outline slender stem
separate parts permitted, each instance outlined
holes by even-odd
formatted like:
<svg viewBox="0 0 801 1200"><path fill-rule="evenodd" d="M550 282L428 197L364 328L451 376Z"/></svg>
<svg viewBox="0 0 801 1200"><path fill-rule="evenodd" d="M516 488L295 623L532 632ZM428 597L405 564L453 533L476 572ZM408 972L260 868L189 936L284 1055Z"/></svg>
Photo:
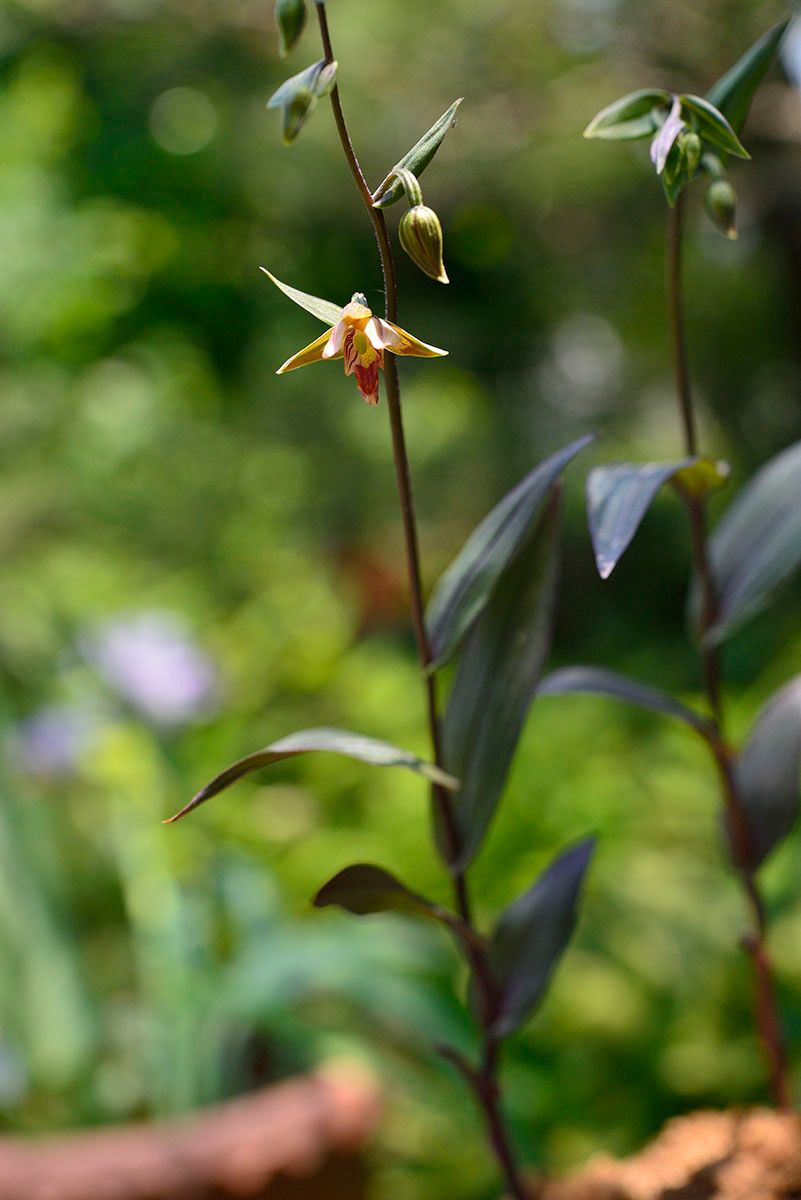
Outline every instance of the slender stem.
<svg viewBox="0 0 801 1200"><path fill-rule="evenodd" d="M693 562L701 590L701 610L699 628L701 666L713 724L713 733L710 743L721 781L721 793L732 861L744 892L751 919L751 930L741 941L751 960L754 974L756 1025L770 1073L771 1092L777 1108L791 1107L786 1054L778 1011L772 965L765 944L766 927L763 903L754 874L751 836L732 764L732 753L725 740L720 652L705 636L717 619L719 607L717 591L709 555L705 500L685 492L684 497L690 522ZM685 339L681 273L684 206L683 192L670 213L668 223L666 272L668 305L675 376L686 454L693 457L699 451Z"/></svg>
<svg viewBox="0 0 801 1200"><path fill-rule="evenodd" d="M473 927L466 871L458 864L461 850L459 832L450 795L446 790L434 787L434 800L444 835L446 856L451 870L457 911L469 934L463 945L479 992L481 1005L482 1061L481 1071L469 1076L486 1123L489 1141L513 1200L531 1200L522 1182L501 1110L497 1080L498 1048L490 1030L497 1000L496 989L483 942ZM396 359L389 353L383 365L395 470L405 542L411 616L423 682L427 716L434 760L439 766L443 765L441 728L431 650L425 626L419 546L410 467L404 429L399 380ZM373 198L355 151L342 108L338 87L334 87L330 97L334 118L345 157L358 190L372 222L383 273L386 315L388 321L398 322L398 291L394 255L384 213L373 207ZM315 0L325 60L335 61L324 0Z"/></svg>

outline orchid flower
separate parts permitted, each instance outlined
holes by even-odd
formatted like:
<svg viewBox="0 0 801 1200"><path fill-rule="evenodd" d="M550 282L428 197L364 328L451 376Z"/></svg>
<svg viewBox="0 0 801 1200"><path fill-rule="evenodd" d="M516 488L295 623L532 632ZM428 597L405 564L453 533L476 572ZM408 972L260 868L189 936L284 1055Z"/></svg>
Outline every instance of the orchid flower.
<svg viewBox="0 0 801 1200"><path fill-rule="evenodd" d="M359 391L368 404L377 405L379 398L379 372L384 365L384 355L387 350L392 354L428 358L445 356L448 352L423 342L393 323L374 316L363 294L355 293L349 304L341 308L329 302L299 291L281 282L265 268L261 268L278 288L298 305L324 321L328 327L325 333L287 360L277 371L279 375L315 362L343 359L345 375L354 375Z"/></svg>

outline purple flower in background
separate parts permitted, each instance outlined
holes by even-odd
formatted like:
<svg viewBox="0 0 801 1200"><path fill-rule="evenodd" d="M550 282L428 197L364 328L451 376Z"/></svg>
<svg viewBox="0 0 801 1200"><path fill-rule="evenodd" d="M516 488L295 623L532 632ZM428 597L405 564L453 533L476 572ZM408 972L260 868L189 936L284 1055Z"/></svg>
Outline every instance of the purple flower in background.
<svg viewBox="0 0 801 1200"><path fill-rule="evenodd" d="M83 751L91 740L97 724L96 718L86 709L65 704L48 706L37 711L17 726L16 735L17 749L23 768L32 774L45 777L70 774L76 767Z"/></svg>
<svg viewBox="0 0 801 1200"><path fill-rule="evenodd" d="M209 713L213 708L217 691L217 674L210 660L192 639L184 623L170 613L153 611L111 621L85 642L86 655L111 688L142 715L159 725L177 725Z"/></svg>

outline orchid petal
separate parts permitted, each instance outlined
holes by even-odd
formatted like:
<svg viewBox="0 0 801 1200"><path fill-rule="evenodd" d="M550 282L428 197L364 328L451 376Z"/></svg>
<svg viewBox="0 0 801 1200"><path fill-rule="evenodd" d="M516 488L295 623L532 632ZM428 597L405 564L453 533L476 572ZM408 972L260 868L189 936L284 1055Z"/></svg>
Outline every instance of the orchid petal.
<svg viewBox="0 0 801 1200"><path fill-rule="evenodd" d="M348 326L346 321L341 319L334 327L331 332L323 352L322 357L327 360L335 358L342 354L345 335Z"/></svg>
<svg viewBox="0 0 801 1200"><path fill-rule="evenodd" d="M399 356L414 356L428 358L433 357L448 356L448 351L426 344L393 323L376 318L376 324L381 337L384 348Z"/></svg>
<svg viewBox="0 0 801 1200"><path fill-rule="evenodd" d="M671 149L678 136L687 127L681 117L681 100L677 95L673 100L670 112L651 142L650 153L651 160L655 167L657 174L661 175L664 170Z"/></svg>
<svg viewBox="0 0 801 1200"><path fill-rule="evenodd" d="M323 359L323 352L330 339L330 332L326 331L319 338L295 354L280 367L276 373L280 375Z"/></svg>
<svg viewBox="0 0 801 1200"><path fill-rule="evenodd" d="M385 323L379 321L376 317L371 317L364 326L364 333L375 350L381 352L387 345L384 335L381 330L380 325Z"/></svg>

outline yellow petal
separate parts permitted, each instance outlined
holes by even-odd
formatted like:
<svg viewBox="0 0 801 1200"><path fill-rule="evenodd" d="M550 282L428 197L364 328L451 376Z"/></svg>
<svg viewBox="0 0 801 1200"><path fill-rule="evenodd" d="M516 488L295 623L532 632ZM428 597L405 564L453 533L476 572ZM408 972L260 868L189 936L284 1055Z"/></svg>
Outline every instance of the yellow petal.
<svg viewBox="0 0 801 1200"><path fill-rule="evenodd" d="M384 321L377 321L385 348L394 354L428 358L446 356L449 352L423 342L399 327L390 322Z"/></svg>
<svg viewBox="0 0 801 1200"><path fill-rule="evenodd" d="M329 340L331 333L330 328L317 339L294 355L281 366L276 373L280 375L287 372L321 360L323 356L323 351Z"/></svg>

